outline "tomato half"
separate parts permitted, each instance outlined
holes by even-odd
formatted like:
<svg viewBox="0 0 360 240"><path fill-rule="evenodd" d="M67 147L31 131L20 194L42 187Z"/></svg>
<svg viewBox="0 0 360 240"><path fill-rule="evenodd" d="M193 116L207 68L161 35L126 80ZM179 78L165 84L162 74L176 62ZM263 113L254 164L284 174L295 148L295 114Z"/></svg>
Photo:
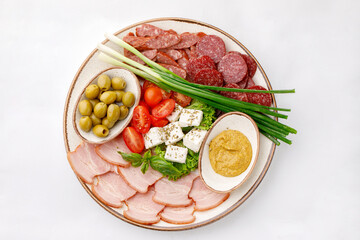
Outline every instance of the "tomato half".
<svg viewBox="0 0 360 240"><path fill-rule="evenodd" d="M160 119L155 117L151 115L150 114L151 121L151 125L155 127L163 127L169 123L169 122L166 118Z"/></svg>
<svg viewBox="0 0 360 240"><path fill-rule="evenodd" d="M164 118L172 113L175 107L175 101L172 99L166 99L161 102L152 109L152 115L157 118Z"/></svg>
<svg viewBox="0 0 360 240"><path fill-rule="evenodd" d="M135 130L135 128L131 127L126 127L122 133L123 135L124 141L127 146L130 150L131 151L135 153L140 153L143 151L144 147L144 140L142 135Z"/></svg>
<svg viewBox="0 0 360 240"><path fill-rule="evenodd" d="M151 121L149 112L147 108L143 106L138 106L140 105L136 106L134 110L133 115L131 122L131 126L134 127L137 132L145 134L146 133L149 131L151 125Z"/></svg>
<svg viewBox="0 0 360 240"><path fill-rule="evenodd" d="M147 104L151 107L153 107L159 103L162 99L162 93L160 88L156 87L149 87L151 88L147 88L144 95L144 99Z"/></svg>
<svg viewBox="0 0 360 240"><path fill-rule="evenodd" d="M162 89L155 84L149 81L145 80L143 86L141 87L144 94L147 89L152 87L156 87L160 89L162 93L162 98L163 100L168 99L171 97L171 92L167 92L163 89Z"/></svg>
<svg viewBox="0 0 360 240"><path fill-rule="evenodd" d="M176 92L172 92L172 94L171 98L175 100L176 103L183 107L185 107L189 105L192 99L192 98L180 93Z"/></svg>
<svg viewBox="0 0 360 240"><path fill-rule="evenodd" d="M144 108L148 109L149 113L151 109L150 107L145 101L141 100L140 100L138 105L141 106L146 107Z"/></svg>

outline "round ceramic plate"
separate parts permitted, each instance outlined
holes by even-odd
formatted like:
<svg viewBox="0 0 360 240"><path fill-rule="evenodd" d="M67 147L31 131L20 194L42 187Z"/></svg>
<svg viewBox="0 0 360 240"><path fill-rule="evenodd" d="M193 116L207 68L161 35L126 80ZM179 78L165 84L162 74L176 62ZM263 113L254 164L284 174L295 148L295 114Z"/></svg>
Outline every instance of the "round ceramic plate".
<svg viewBox="0 0 360 240"><path fill-rule="evenodd" d="M162 221L153 225L145 225L134 222L125 218L122 213L126 205L119 209L112 208L105 205L97 199L91 191L89 186L79 178L78 179L81 184L91 197L102 207L110 213L119 218L129 223L142 227L157 230L184 230L199 227L214 222L225 216L241 205L254 191L263 179L270 165L275 149L275 144L260 134L260 149L258 159L252 173L245 183L231 193L230 197L223 203L214 209L202 212L194 212L196 219L194 223L181 225L170 224ZM269 81L265 73L256 58L237 40L229 34L211 25L194 20L179 18L158 18L140 22L125 28L114 34L121 38L130 32L135 32L135 28L144 23L148 23L164 29L173 29L179 33L186 32L202 32L219 36L224 40L227 51L238 51L242 53L250 55L257 62L258 68L253 79L256 84L272 89ZM85 60L76 74L74 79L70 87L66 100L64 112L64 123L63 121L65 148L67 152L74 150L82 141L75 132L72 119L74 109L76 101L84 88L91 78L105 69L111 67L109 64L99 61L97 57L99 53L95 48ZM105 40L104 44L122 52L120 48ZM94 39L94 48L97 43ZM274 100L274 106L276 106L275 98Z"/></svg>

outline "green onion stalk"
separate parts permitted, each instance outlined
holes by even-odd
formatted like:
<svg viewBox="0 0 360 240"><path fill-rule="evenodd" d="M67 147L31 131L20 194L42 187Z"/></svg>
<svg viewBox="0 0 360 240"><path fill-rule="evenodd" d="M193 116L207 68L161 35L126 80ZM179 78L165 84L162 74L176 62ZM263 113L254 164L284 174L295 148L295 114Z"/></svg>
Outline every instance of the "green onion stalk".
<svg viewBox="0 0 360 240"><path fill-rule="evenodd" d="M290 111L290 109L265 106L241 101L225 97L210 90L221 91L240 92L263 93L279 94L280 93L294 93L295 89L287 90L260 90L244 89L228 88L202 85L189 82L177 75L155 62L147 58L136 49L119 38L111 34L104 34L110 41L126 49L133 53L146 63L148 66L143 65L126 57L118 52L102 44L98 44L98 48L101 52L98 57L101 60L110 64L122 67L168 91L172 90L188 96L194 99L197 99L224 112L228 112L239 111L247 114L254 119L261 133L277 145L280 144L279 140L291 145L291 141L285 137L291 133L296 134L296 130L288 126L277 121L277 117L287 119L287 115L278 113L278 111Z"/></svg>

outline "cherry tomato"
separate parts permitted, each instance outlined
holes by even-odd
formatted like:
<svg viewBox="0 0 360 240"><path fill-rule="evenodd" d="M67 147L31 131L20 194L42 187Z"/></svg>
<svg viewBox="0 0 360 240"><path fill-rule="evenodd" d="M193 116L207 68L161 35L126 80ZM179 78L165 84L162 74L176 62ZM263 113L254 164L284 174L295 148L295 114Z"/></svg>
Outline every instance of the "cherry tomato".
<svg viewBox="0 0 360 240"><path fill-rule="evenodd" d="M168 124L169 121L165 118L161 119L155 117L151 115L150 114L151 121L151 125L155 127L163 127Z"/></svg>
<svg viewBox="0 0 360 240"><path fill-rule="evenodd" d="M145 93L145 92L148 88L155 87L156 87L160 89L162 93L162 98L163 100L168 99L171 97L171 92L167 92L159 87L155 84L149 81L145 80L142 88L143 93Z"/></svg>
<svg viewBox="0 0 360 240"><path fill-rule="evenodd" d="M151 87L147 89L146 90L144 95L144 99L145 101L149 106L153 107L159 103L162 99L162 93L160 88L156 87Z"/></svg>
<svg viewBox="0 0 360 240"><path fill-rule="evenodd" d="M126 127L123 132L122 134L123 134L124 141L127 146L130 150L131 151L135 153L140 153L143 151L144 147L144 140L142 135L135 130L135 128L131 127Z"/></svg>
<svg viewBox="0 0 360 240"><path fill-rule="evenodd" d="M176 92L172 92L172 94L171 98L175 100L176 103L183 107L185 107L189 105L192 99L190 98L192 97L189 97L180 93Z"/></svg>
<svg viewBox="0 0 360 240"><path fill-rule="evenodd" d="M149 113L151 109L150 107L145 101L141 100L140 100L138 105L141 106L146 107L144 108L148 109Z"/></svg>
<svg viewBox="0 0 360 240"><path fill-rule="evenodd" d="M175 107L175 101L172 99L166 99L161 102L152 109L152 115L157 118L164 118L172 113Z"/></svg>
<svg viewBox="0 0 360 240"><path fill-rule="evenodd" d="M149 131L151 125L151 121L149 112L146 107L142 106L136 106L134 110L133 115L131 122L131 126L134 127L137 132L145 134L146 133Z"/></svg>

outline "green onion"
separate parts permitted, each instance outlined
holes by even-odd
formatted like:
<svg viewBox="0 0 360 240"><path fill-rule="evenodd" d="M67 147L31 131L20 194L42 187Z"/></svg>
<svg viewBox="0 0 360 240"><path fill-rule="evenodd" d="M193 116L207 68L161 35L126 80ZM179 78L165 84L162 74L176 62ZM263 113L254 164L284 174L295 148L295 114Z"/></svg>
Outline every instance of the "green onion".
<svg viewBox="0 0 360 240"><path fill-rule="evenodd" d="M237 100L226 97L209 90L236 92L269 93L273 94L282 93L294 93L296 89L284 90L264 90L241 89L207 86L199 84L191 83L158 64L145 57L136 49L119 38L111 34L105 34L109 40L133 53L146 63L149 67L140 64L124 56L118 52L102 44L98 44L98 49L103 52L99 54L99 59L105 62L128 69L137 75L148 80L167 91L172 90L183 94L195 99L197 99L224 112L240 111L245 113L252 117L257 124L261 133L272 141L277 145L280 144L278 140L291 144L291 141L286 138L288 134L297 132L296 130L277 121L271 117L287 119L287 115L278 113L278 111L290 111L290 109L285 108L269 107Z"/></svg>

